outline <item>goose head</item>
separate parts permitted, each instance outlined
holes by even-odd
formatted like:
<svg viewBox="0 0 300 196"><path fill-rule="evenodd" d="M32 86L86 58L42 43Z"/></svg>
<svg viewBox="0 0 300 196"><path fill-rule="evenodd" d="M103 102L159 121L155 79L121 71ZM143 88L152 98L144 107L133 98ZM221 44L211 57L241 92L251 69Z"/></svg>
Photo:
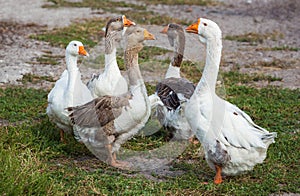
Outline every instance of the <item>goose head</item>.
<svg viewBox="0 0 300 196"><path fill-rule="evenodd" d="M185 38L185 37L183 29L180 25L172 23L170 23L160 32L166 34L167 34L169 42L172 47L178 48L179 46L183 46L184 48Z"/></svg>
<svg viewBox="0 0 300 196"><path fill-rule="evenodd" d="M73 41L70 42L66 48L66 54L76 57L80 55L85 56L89 56L89 55L84 48L83 44L81 43L83 42L73 40Z"/></svg>
<svg viewBox="0 0 300 196"><path fill-rule="evenodd" d="M128 28L125 34L125 46L126 50L133 48L141 47L142 49L142 42L145 40L155 40L155 36L147 31L147 30L141 27L137 27L133 26L129 28Z"/></svg>
<svg viewBox="0 0 300 196"><path fill-rule="evenodd" d="M205 43L210 39L221 39L222 35L221 31L218 25L214 22L208 19L203 18L199 18L197 22L192 24L186 28L186 31L189 33L199 34L198 35L201 42Z"/></svg>
<svg viewBox="0 0 300 196"><path fill-rule="evenodd" d="M119 31L123 30L123 34L125 30L125 29L130 26L135 25L135 23L128 19L127 19L125 15L123 15L118 17L112 18L107 22L106 27L105 38L109 32L114 31Z"/></svg>

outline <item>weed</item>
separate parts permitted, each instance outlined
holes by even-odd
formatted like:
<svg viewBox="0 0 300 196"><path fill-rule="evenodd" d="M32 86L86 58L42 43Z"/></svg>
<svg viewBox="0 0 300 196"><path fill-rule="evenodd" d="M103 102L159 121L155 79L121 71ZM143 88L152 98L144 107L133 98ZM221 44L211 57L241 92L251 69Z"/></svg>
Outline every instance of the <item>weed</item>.
<svg viewBox="0 0 300 196"><path fill-rule="evenodd" d="M268 47L259 48L256 50L269 51L295 51L295 52L299 51L299 48L297 47L292 47L284 45L282 46L271 47L267 48Z"/></svg>
<svg viewBox="0 0 300 196"><path fill-rule="evenodd" d="M284 35L282 33L275 31L271 33L260 34L253 32L248 33L240 35L232 35L234 36L229 35L225 36L225 39L228 40L242 42L248 42L252 44L263 43L264 40L266 39L270 39L274 41L275 41L279 38L283 38Z"/></svg>
<svg viewBox="0 0 300 196"><path fill-rule="evenodd" d="M36 84L42 81L56 82L55 81L51 76L42 76L36 75L29 73L24 75L23 76L21 81L23 84L30 83Z"/></svg>
<svg viewBox="0 0 300 196"><path fill-rule="evenodd" d="M56 29L40 34L30 35L30 38L48 42L50 42L51 45L55 46L59 46L63 48L67 46L70 41L75 40L81 41L84 45L84 46L91 47L95 46L99 41L101 37L104 37L104 32L102 32L102 27L104 27L106 22L106 20L99 18L95 18L93 19L88 19L83 21L85 22L78 23L80 22L76 22L71 25L67 27Z"/></svg>
<svg viewBox="0 0 300 196"><path fill-rule="evenodd" d="M133 9L138 10L143 10L147 9L143 6L138 5L134 4L126 3L122 1L115 1L101 0L103 1L95 0L85 0L77 2L73 2L64 0L48 0L48 1L53 3L53 5L46 5L42 6L45 8L49 8L68 7L89 7L93 9L102 9L106 11L112 11L112 8L114 11L116 7L124 7Z"/></svg>
<svg viewBox="0 0 300 196"><path fill-rule="evenodd" d="M154 0L150 1L142 0L146 3L149 4L158 4L175 5L193 5L206 6L210 6L219 4L218 2L211 0L174 0Z"/></svg>

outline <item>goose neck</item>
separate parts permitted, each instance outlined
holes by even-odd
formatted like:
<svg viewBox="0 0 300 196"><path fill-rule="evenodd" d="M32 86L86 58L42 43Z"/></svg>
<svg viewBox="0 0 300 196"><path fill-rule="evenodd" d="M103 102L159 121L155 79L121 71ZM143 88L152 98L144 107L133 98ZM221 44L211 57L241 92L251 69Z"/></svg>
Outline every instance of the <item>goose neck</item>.
<svg viewBox="0 0 300 196"><path fill-rule="evenodd" d="M66 53L65 58L68 72L70 72L78 70L77 63L77 61L78 57L76 56L74 56L68 53Z"/></svg>
<svg viewBox="0 0 300 196"><path fill-rule="evenodd" d="M183 32L182 33L181 32L175 41L174 50L174 55L171 61L172 65L172 66L176 67L180 67L180 66L182 62L184 53L185 45L185 38Z"/></svg>
<svg viewBox="0 0 300 196"><path fill-rule="evenodd" d="M104 72L106 72L107 74L107 72L116 74L120 73L121 75L121 73L118 66L116 58L116 48L115 48L112 53L108 54L105 54L105 68Z"/></svg>
<svg viewBox="0 0 300 196"><path fill-rule="evenodd" d="M105 38L105 54L111 54L115 51L116 47L116 42L117 32L115 31L112 31L108 32Z"/></svg>
<svg viewBox="0 0 300 196"><path fill-rule="evenodd" d="M128 75L129 81L130 86L134 86L140 84L138 83L143 83L143 80L138 63L138 53L141 49L141 47L133 47L135 48L126 49L124 54L125 60L125 64L128 71Z"/></svg>
<svg viewBox="0 0 300 196"><path fill-rule="evenodd" d="M203 90L205 89L210 91L215 92L215 87L216 85L219 68L220 63L221 59L222 46L222 42L221 38L217 38L219 39L208 39L206 43L206 61L203 73L200 81L197 86L197 89L201 89Z"/></svg>
<svg viewBox="0 0 300 196"><path fill-rule="evenodd" d="M69 103L68 105L73 105L73 93L75 89L76 81L78 76L79 70L77 66L77 58L76 56L68 55L67 53L66 57L66 61L68 74L68 79L67 88L65 92L67 97L68 97L67 99Z"/></svg>

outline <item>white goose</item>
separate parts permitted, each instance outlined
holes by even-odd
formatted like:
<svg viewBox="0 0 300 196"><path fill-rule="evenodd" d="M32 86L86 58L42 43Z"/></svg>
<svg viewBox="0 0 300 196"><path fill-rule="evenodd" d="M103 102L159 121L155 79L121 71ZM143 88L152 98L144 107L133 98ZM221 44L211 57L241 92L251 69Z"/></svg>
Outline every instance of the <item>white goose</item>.
<svg viewBox="0 0 300 196"><path fill-rule="evenodd" d="M78 41L71 41L68 45L66 49L65 60L66 58L67 69L64 71L59 80L56 81L55 85L48 95L48 106L46 112L49 117L49 119L53 122L61 129L60 132L61 141L65 142L64 141L64 132L73 133L72 126L69 121L68 114L65 110L66 107L81 105L93 99L89 90L86 86L81 80L81 74L77 66L77 59L79 55L88 56L88 53L86 52L82 43Z"/></svg>
<svg viewBox="0 0 300 196"><path fill-rule="evenodd" d="M182 27L176 24L171 23L164 28L162 32L163 33L167 34L170 45L174 48L174 55L171 61L164 80L163 80L157 84L155 94L150 96L151 101L154 99L159 100L151 106L152 108L156 107L156 112L158 119L162 125L168 129L171 133L173 135L172 139L179 140L185 140L192 139L193 133L184 115L183 102L185 102L190 98L193 93L195 88L192 82L180 76L180 68L182 61L184 53L185 45L185 38L184 31Z"/></svg>
<svg viewBox="0 0 300 196"><path fill-rule="evenodd" d="M138 64L138 53L143 47L142 42L145 40L152 40L156 38L145 29L138 27L129 27L125 34L125 63L127 70L129 81L129 91L121 96L105 96L97 98L86 104L81 106L68 108L71 120L74 125L74 132L94 155L101 160L115 167L125 167L125 164L116 160L116 153L122 144L135 135L143 127L149 118L151 109L145 85Z"/></svg>
<svg viewBox="0 0 300 196"><path fill-rule="evenodd" d="M125 93L128 91L128 87L126 79L122 76L117 63L116 56L116 47L120 34L123 29L128 27L136 24L129 20L124 15L119 17L113 18L108 21L106 26L105 39L105 67L104 72L98 75L94 75L91 80L87 84L87 85L91 92L94 98L99 97L106 95L120 95Z"/></svg>
<svg viewBox="0 0 300 196"><path fill-rule="evenodd" d="M200 41L206 44L206 62L202 77L197 86L192 96L186 105L185 114L189 124L204 148L206 159L210 167L216 171L214 183L218 184L222 182L222 178L221 173L228 175L235 175L252 169L257 163L262 163L266 156L268 146L272 143L277 135L274 131L271 133L255 124L250 117L236 106L222 99L215 94L215 87L221 58L222 42L221 30L215 22L200 17L197 22L186 28L186 32L198 34Z"/></svg>

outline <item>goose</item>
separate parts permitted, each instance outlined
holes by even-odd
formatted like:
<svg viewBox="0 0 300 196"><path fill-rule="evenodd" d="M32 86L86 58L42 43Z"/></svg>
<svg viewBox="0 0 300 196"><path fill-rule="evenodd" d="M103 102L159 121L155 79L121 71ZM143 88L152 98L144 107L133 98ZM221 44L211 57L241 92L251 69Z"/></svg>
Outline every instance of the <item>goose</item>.
<svg viewBox="0 0 300 196"><path fill-rule="evenodd" d="M71 41L66 48L65 57L67 68L62 74L59 80L56 81L55 85L48 95L48 104L46 112L50 120L56 124L60 129L60 138L62 142L65 142L64 137L64 132L69 133L73 133L72 124L71 126L68 116L68 114L65 110L66 107L79 105L83 104L92 100L93 98L89 90L86 86L81 80L81 74L77 66L77 60L79 55L89 56L84 47L82 43L78 41Z"/></svg>
<svg viewBox="0 0 300 196"><path fill-rule="evenodd" d="M172 139L179 140L188 140L188 138L191 142L194 135L184 115L183 102L185 102L190 98L193 93L195 88L193 83L186 79L180 77L180 68L183 58L185 46L185 37L183 28L177 24L170 23L165 27L161 33L167 34L170 45L174 48L174 54L173 58L172 58L164 79L156 85L156 93L150 96L150 100L157 100L156 102L152 101L152 108L156 108L156 114L159 121L163 126L167 128L173 136Z"/></svg>
<svg viewBox="0 0 300 196"><path fill-rule="evenodd" d="M117 63L116 56L116 48L117 42L119 38L119 32L125 32L126 28L132 25L136 24L128 19L123 14L122 16L110 19L106 24L105 39L105 68L103 73L93 76L90 81L88 81L87 85L92 94L94 98L100 97L106 95L120 95L125 93L128 91L128 87L126 79L122 76Z"/></svg>
<svg viewBox="0 0 300 196"><path fill-rule="evenodd" d="M124 58L129 80L129 91L122 95L116 96L111 96L107 95L102 97L97 98L86 104L81 106L68 108L70 119L74 126L75 133L93 154L99 159L115 167L123 168L129 165L116 159L116 155L121 145L138 133L138 132L146 123L150 115L151 108L146 89L140 70L138 62L138 53L143 47L142 42L145 40L153 40L156 38L144 28L132 26L127 29L125 35L125 47Z"/></svg>
<svg viewBox="0 0 300 196"><path fill-rule="evenodd" d="M263 162L266 157L267 151L270 144L275 142L274 139L278 134L275 132L270 132L254 123L250 116L236 106L222 99L215 94L215 89L221 56L222 46L222 34L218 25L214 22L208 19L203 18L199 18L197 22L187 27L186 30L189 33L198 34L200 41L206 45L206 61L204 70L201 78L192 96L186 104L185 111L185 115L192 129L204 148L206 160L208 164L216 173L214 180L215 185L223 182L221 174L228 175L236 175L253 169L255 165Z"/></svg>

